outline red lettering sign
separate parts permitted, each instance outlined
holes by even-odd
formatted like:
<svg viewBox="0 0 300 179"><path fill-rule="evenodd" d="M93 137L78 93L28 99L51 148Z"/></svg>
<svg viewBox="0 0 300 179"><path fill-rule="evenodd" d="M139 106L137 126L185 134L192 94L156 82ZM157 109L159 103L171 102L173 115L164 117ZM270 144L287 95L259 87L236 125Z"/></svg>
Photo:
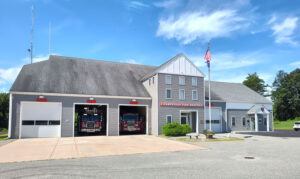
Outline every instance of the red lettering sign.
<svg viewBox="0 0 300 179"><path fill-rule="evenodd" d="M47 99L45 98L37 98L36 101L39 102L47 102Z"/></svg>
<svg viewBox="0 0 300 179"><path fill-rule="evenodd" d="M96 103L96 100L87 100L87 103Z"/></svg>
<svg viewBox="0 0 300 179"><path fill-rule="evenodd" d="M205 105L201 104L196 104L182 103L174 103L162 102L161 101L160 106L169 106L184 107L202 107Z"/></svg>

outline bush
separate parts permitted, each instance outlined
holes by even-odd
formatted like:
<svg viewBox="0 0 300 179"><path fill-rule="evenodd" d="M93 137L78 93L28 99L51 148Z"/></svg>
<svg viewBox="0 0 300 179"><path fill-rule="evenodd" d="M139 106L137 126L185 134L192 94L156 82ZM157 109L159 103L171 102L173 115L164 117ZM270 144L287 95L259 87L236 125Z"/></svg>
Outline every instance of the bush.
<svg viewBox="0 0 300 179"><path fill-rule="evenodd" d="M188 133L191 133L192 131L191 127L190 126L186 124L182 124L182 125L177 122L173 122L175 123L167 123L167 124L163 126L162 131L163 134L167 136L184 136Z"/></svg>
<svg viewBox="0 0 300 179"><path fill-rule="evenodd" d="M215 135L215 133L211 130L204 130L203 133L205 136L211 135Z"/></svg>

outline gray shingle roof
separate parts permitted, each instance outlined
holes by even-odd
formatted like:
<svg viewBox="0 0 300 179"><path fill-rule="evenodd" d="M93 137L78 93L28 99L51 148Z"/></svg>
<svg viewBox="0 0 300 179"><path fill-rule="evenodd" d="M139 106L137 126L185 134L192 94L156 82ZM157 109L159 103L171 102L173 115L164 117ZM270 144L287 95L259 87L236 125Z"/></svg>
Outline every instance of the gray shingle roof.
<svg viewBox="0 0 300 179"><path fill-rule="evenodd" d="M227 102L238 103L257 103L272 104L272 102L246 86L240 83L236 83L220 82L211 81L211 87L212 99L216 98L220 98L222 100ZM207 99L208 97L208 81L205 81L206 95Z"/></svg>
<svg viewBox="0 0 300 179"><path fill-rule="evenodd" d="M22 69L10 90L16 92L34 92L51 93L74 94L102 95L119 96L146 97L150 97L143 85L139 80L145 75L155 70L158 67L133 64L120 63L96 60L90 60L77 58L58 56L50 56L49 60L48 60L27 65L24 65Z"/></svg>

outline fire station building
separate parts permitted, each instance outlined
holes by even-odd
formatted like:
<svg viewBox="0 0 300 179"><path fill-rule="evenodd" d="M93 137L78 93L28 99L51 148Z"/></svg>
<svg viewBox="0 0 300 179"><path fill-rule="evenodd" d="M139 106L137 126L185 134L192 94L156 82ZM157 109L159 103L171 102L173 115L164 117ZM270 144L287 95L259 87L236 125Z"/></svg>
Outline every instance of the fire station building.
<svg viewBox="0 0 300 179"><path fill-rule="evenodd" d="M133 133L158 135L162 133L162 126L169 122L177 122L190 125L193 132L199 133L209 128L208 111L208 85L204 79L205 75L183 54L179 54L160 66L151 66L95 60L58 56L50 56L48 60L27 65L24 65L10 90L9 138L55 137L70 137L82 135L105 135L110 136L127 135ZM273 131L273 123L272 102L242 84L237 83L211 82L211 88L212 130L216 132L245 131ZM131 120L135 120L132 124Z"/></svg>

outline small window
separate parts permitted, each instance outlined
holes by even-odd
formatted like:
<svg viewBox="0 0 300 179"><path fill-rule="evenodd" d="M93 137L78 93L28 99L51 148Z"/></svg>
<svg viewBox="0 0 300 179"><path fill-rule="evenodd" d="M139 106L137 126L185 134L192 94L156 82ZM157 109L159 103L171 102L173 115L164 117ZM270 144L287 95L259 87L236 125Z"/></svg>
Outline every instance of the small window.
<svg viewBox="0 0 300 179"><path fill-rule="evenodd" d="M193 90L192 93L192 100L198 100L198 95L197 90Z"/></svg>
<svg viewBox="0 0 300 179"><path fill-rule="evenodd" d="M236 123L235 118L236 117L232 117L232 126L235 126Z"/></svg>
<svg viewBox="0 0 300 179"><path fill-rule="evenodd" d="M154 84L154 80L155 80L153 76L152 78L152 84Z"/></svg>
<svg viewBox="0 0 300 179"><path fill-rule="evenodd" d="M147 80L149 81L149 87L151 84L151 79Z"/></svg>
<svg viewBox="0 0 300 179"><path fill-rule="evenodd" d="M171 115L167 115L166 118L166 122L168 123L172 123L172 116Z"/></svg>
<svg viewBox="0 0 300 179"><path fill-rule="evenodd" d="M35 125L48 125L48 121L35 121Z"/></svg>
<svg viewBox="0 0 300 179"><path fill-rule="evenodd" d="M244 116L242 119L243 126L246 126L246 118Z"/></svg>
<svg viewBox="0 0 300 179"><path fill-rule="evenodd" d="M185 100L185 92L182 88L180 91L179 89L179 99L181 100Z"/></svg>
<svg viewBox="0 0 300 179"><path fill-rule="evenodd" d="M171 99L172 97L172 93L171 89L166 89L166 99Z"/></svg>
<svg viewBox="0 0 300 179"><path fill-rule="evenodd" d="M49 121L49 125L60 125L60 121Z"/></svg>
<svg viewBox="0 0 300 179"><path fill-rule="evenodd" d="M22 121L22 125L34 125L34 121Z"/></svg>
<svg viewBox="0 0 300 179"><path fill-rule="evenodd" d="M179 76L179 84L181 85L185 85L185 77L183 76Z"/></svg>
<svg viewBox="0 0 300 179"><path fill-rule="evenodd" d="M192 77L192 86L197 86L197 77Z"/></svg>
<svg viewBox="0 0 300 179"><path fill-rule="evenodd" d="M262 124L262 119L260 117L258 120L259 125L260 124Z"/></svg>
<svg viewBox="0 0 300 179"><path fill-rule="evenodd" d="M171 84L171 75L166 75L165 78L166 76L165 83L167 84Z"/></svg>

